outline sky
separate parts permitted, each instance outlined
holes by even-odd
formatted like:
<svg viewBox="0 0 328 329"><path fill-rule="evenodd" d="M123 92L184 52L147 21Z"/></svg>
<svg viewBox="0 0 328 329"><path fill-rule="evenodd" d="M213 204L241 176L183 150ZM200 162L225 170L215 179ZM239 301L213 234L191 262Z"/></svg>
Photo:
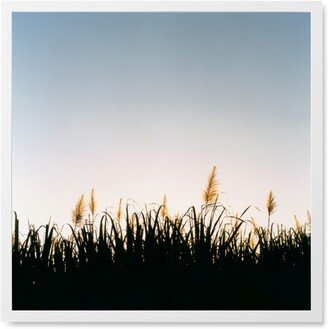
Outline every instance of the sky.
<svg viewBox="0 0 328 329"><path fill-rule="evenodd" d="M221 201L239 214L249 205L259 207L254 216L259 223L266 223L265 204L268 192L272 189L278 205L272 220L289 225L294 225L293 213L305 221L307 209L311 210L310 149L310 15L306 13L13 13L12 48L12 156L13 210L17 211L23 227L28 220L37 225L45 224L51 218L60 225L71 221L71 213L80 194L90 195L91 188L95 188L100 212L106 207L114 212L121 196L125 202L141 204L161 203L166 193L170 214L183 213L191 204L199 207L202 203L202 193L213 166L217 165Z"/></svg>

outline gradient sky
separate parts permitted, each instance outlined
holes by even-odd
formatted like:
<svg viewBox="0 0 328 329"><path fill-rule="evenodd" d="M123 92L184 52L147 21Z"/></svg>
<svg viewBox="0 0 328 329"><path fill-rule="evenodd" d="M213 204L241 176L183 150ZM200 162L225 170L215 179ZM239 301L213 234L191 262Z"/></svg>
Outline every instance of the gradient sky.
<svg viewBox="0 0 328 329"><path fill-rule="evenodd" d="M311 204L310 183L310 15L305 13L13 13L13 104L12 108L13 164L13 208L22 220L42 225L51 217L59 224L70 222L72 210L79 196L95 188L101 211L106 205L116 208L120 197L133 199L142 204L156 202L160 204L165 193L171 213L182 212L191 205L200 206L202 199L202 193L213 164L217 165L223 203L240 213L248 205L258 206L263 212L256 215L258 222L265 223L265 200L270 188L275 193L278 207L273 220L292 225L294 212L303 220Z"/></svg>

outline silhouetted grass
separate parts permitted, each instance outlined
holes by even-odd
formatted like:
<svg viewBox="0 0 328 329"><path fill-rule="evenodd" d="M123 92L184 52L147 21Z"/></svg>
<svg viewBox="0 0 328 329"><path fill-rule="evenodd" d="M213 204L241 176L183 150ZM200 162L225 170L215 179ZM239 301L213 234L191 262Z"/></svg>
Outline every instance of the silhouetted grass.
<svg viewBox="0 0 328 329"><path fill-rule="evenodd" d="M206 204L198 212L192 206L182 216L169 216L165 198L163 206L140 212L131 212L128 205L123 212L121 200L118 215L114 217L107 212L103 213L98 225L94 224L96 201L89 206L93 209L92 218L79 225L70 226L70 234L64 237L55 226L48 224L37 229L32 226L23 242L18 240L19 222L16 215L13 242L13 310L245 310L310 310L310 246L311 236L309 223L290 228L272 224L265 227L258 227L254 220L245 220L247 209L239 216L230 216L226 209L217 200L212 203L216 194L216 183L212 176L212 184L206 197ZM84 212L81 205L85 202L82 197L75 211L75 224L81 223ZM271 194L271 213L274 200Z"/></svg>

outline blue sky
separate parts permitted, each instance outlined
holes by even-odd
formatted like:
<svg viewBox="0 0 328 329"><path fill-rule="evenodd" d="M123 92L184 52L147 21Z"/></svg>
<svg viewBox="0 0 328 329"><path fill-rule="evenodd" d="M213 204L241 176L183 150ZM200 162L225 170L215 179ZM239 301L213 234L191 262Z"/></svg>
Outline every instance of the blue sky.
<svg viewBox="0 0 328 329"><path fill-rule="evenodd" d="M200 205L202 192L212 165L217 165L223 202L239 213L247 206L252 204L264 210L266 196L271 188L276 195L278 205L275 220L292 225L294 212L303 219L310 204L310 15L304 13L13 13L13 101L12 105L13 167L13 207L22 218L41 225L51 217L61 224L70 221L71 210L80 194L88 194L93 186L98 196L100 208L117 206L120 197L133 199L142 204L155 202L160 203L166 193L169 207L173 213L182 212L191 205ZM263 213L257 216L265 218Z"/></svg>

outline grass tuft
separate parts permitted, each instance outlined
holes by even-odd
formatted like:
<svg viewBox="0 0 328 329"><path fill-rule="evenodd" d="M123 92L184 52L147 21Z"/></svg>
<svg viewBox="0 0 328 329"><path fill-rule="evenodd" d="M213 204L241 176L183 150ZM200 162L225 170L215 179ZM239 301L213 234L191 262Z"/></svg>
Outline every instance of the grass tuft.
<svg viewBox="0 0 328 329"><path fill-rule="evenodd" d="M210 176L209 174L207 185L203 193L203 198L205 205L212 204L210 203L215 203L219 195L218 183L217 178L217 168L215 165L212 170Z"/></svg>

